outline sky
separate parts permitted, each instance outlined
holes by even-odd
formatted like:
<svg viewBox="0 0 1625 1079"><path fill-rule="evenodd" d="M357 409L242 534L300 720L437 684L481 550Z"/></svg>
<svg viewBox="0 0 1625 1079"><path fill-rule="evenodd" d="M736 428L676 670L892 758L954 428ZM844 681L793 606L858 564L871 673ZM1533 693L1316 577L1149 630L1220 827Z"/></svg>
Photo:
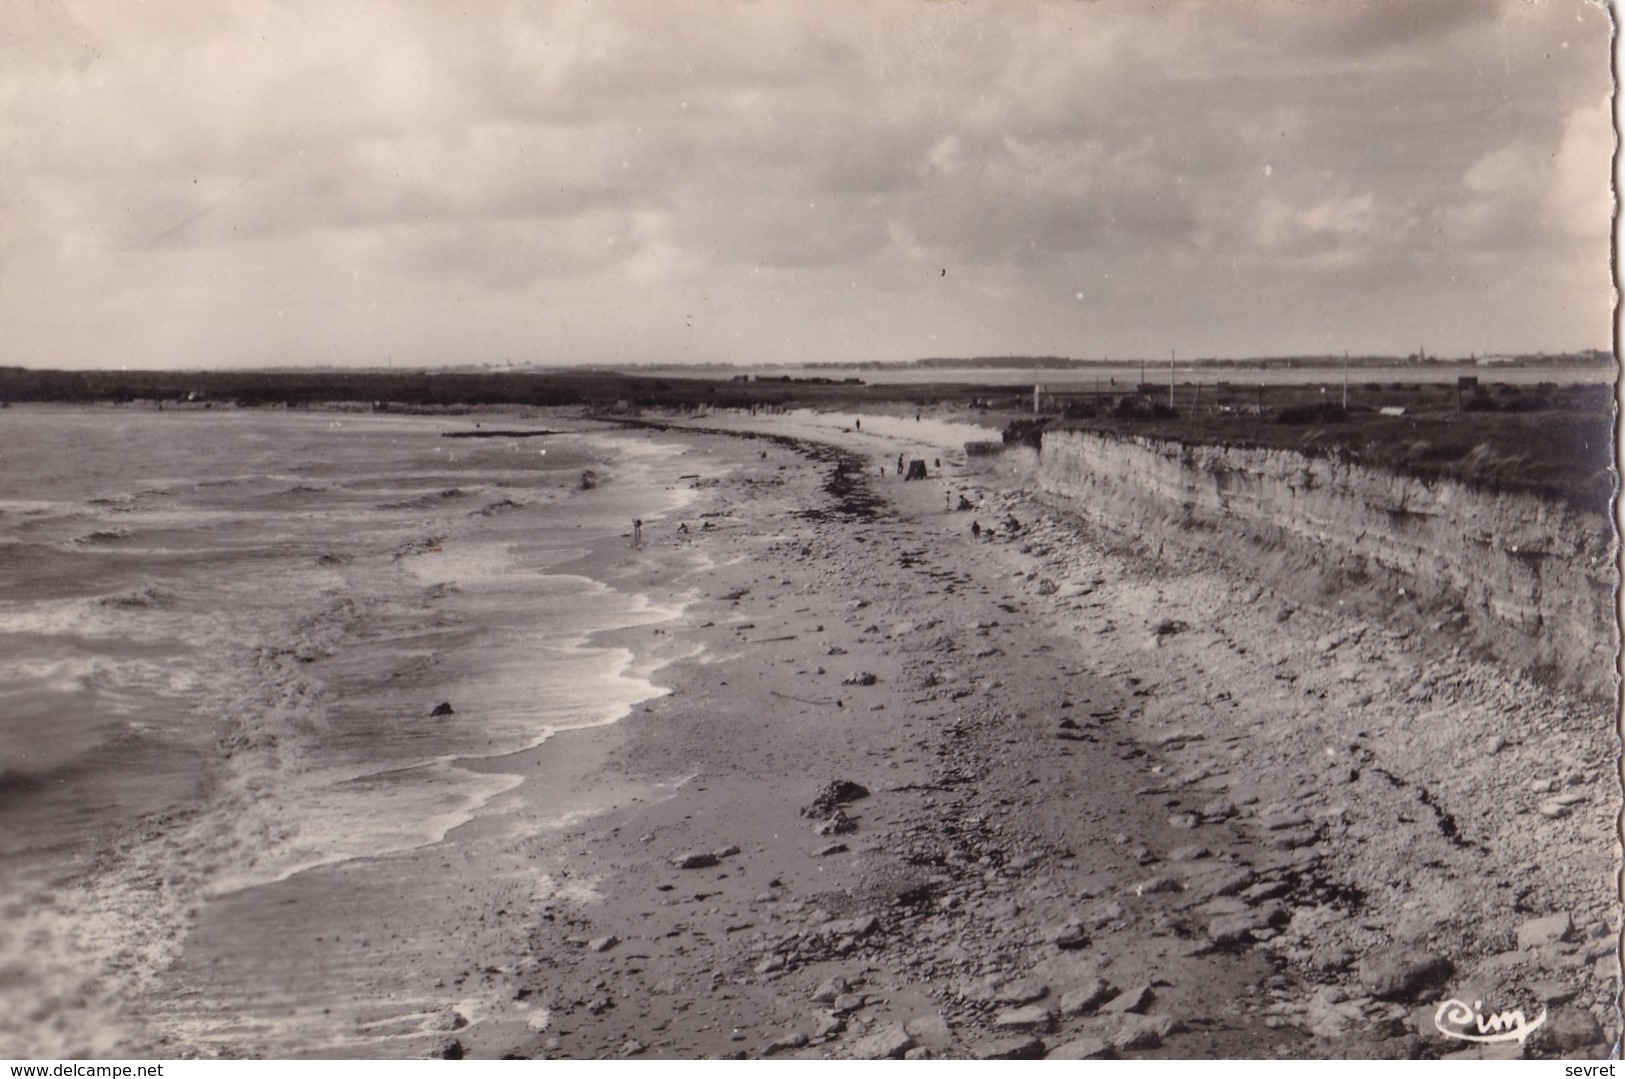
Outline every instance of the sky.
<svg viewBox="0 0 1625 1079"><path fill-rule="evenodd" d="M871 361L972 355L1054 355L1090 358L1536 352L1610 347L1612 329L1610 11L1587 0L596 0L345 0L8 0L0 6L0 364L58 368Z"/></svg>

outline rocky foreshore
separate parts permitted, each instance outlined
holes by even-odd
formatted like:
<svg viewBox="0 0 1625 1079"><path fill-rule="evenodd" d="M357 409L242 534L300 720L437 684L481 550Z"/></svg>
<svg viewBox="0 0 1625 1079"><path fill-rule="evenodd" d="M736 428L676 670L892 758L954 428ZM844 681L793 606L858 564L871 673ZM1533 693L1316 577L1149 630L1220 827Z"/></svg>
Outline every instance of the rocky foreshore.
<svg viewBox="0 0 1625 1079"><path fill-rule="evenodd" d="M1151 557L1081 523L1063 503L993 478L951 445L909 445L868 425L809 457L812 432L741 417L735 424L794 437L740 445L723 434L691 434L745 463L720 478L695 479L703 497L646 539L707 556L683 625L662 627L690 656L660 674L673 691L624 720L603 765L612 780L649 793L544 837L528 855L559 887L504 915L526 920L524 954L490 957L466 976L512 1004L423 1048L452 1056L929 1058L1605 1056L1617 1040L1616 748L1608 704L1543 688L1470 656L1444 625L1423 635L1342 615L1337 595L1292 596L1203 557ZM1546 1019L1523 1039L1475 1044L1440 1031L1448 1000ZM929 480L909 483L884 466L904 448L933 461Z"/></svg>

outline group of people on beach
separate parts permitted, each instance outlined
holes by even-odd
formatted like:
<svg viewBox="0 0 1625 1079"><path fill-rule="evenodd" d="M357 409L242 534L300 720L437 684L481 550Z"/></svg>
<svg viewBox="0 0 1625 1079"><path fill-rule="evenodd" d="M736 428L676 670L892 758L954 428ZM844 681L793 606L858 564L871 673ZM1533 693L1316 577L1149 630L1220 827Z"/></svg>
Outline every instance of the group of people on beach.
<svg viewBox="0 0 1625 1079"><path fill-rule="evenodd" d="M998 529L994 527L983 528L977 520L973 520L971 527L971 533L974 539L986 538L991 541L998 533ZM1013 535L1021 530L1023 524L1012 514L1008 514L1003 524L1004 532Z"/></svg>

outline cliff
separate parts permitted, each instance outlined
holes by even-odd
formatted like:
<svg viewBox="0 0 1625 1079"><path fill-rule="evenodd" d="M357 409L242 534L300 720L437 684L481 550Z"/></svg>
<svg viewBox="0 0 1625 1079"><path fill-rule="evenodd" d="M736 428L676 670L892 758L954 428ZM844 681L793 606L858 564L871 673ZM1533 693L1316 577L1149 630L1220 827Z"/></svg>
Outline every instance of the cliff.
<svg viewBox="0 0 1625 1079"><path fill-rule="evenodd" d="M1522 494L1491 494L1448 480L1425 481L1328 457L1309 457L1289 450L1209 446L1072 431L1045 433L1039 454L1011 454L1006 466L1031 468L1041 487L1102 528L1159 555L1203 553L1221 559L1281 592L1320 602L1333 601L1422 629L1452 630L1505 663L1582 692L1612 695L1618 640L1613 596L1617 584L1615 532L1609 519Z"/></svg>

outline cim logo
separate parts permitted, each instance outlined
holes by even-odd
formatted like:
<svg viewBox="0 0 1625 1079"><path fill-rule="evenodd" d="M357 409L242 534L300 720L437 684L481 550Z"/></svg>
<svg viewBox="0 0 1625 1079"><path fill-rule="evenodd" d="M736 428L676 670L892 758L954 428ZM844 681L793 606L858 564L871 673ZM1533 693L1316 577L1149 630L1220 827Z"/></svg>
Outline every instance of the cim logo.
<svg viewBox="0 0 1625 1079"><path fill-rule="evenodd" d="M1539 1016L1531 1022L1522 1010L1503 1011L1485 1016L1482 1011L1484 1001L1475 1001L1470 1007L1466 1002L1452 998L1441 1003L1435 1013L1434 1022L1440 1033L1449 1038L1475 1043L1496 1043L1516 1040L1521 1045L1528 1036L1543 1025L1547 1018L1547 1011L1544 1007Z"/></svg>

